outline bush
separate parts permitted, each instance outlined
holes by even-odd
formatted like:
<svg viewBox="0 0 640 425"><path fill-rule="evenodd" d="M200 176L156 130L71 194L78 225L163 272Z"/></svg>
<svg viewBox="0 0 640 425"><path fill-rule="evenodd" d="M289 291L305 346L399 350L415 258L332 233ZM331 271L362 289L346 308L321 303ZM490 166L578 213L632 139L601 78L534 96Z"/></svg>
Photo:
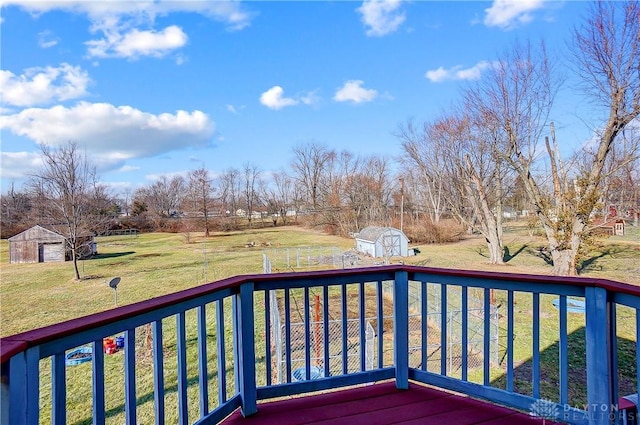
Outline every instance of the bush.
<svg viewBox="0 0 640 425"><path fill-rule="evenodd" d="M445 243L458 241L464 238L465 228L461 225L453 220L445 220L435 223L429 220L404 227L403 231L412 243Z"/></svg>

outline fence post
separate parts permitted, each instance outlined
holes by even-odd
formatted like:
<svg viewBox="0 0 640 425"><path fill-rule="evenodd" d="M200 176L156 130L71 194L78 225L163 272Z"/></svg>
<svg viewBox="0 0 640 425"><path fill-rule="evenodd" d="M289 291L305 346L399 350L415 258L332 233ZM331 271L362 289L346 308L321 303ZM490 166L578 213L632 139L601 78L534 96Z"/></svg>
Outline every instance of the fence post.
<svg viewBox="0 0 640 425"><path fill-rule="evenodd" d="M617 414L613 411L612 388L612 338L616 337L612 334L610 309L612 304L607 300L607 292L604 288L585 287L586 323L585 336L586 348L587 396L589 420L589 425L608 425L612 423L611 417Z"/></svg>
<svg viewBox="0 0 640 425"><path fill-rule="evenodd" d="M405 271L400 271L395 273L393 308L394 338L394 360L396 375L396 387L399 389L408 389L408 370L409 366L408 361L409 354L408 353L408 273Z"/></svg>
<svg viewBox="0 0 640 425"><path fill-rule="evenodd" d="M239 366L237 370L238 376L239 392L241 396L242 404L241 410L244 417L257 413L257 399L255 357L254 314L254 286L253 282L242 283L236 296L238 298L235 321L236 321L235 331L237 335L236 341L238 357L237 361Z"/></svg>

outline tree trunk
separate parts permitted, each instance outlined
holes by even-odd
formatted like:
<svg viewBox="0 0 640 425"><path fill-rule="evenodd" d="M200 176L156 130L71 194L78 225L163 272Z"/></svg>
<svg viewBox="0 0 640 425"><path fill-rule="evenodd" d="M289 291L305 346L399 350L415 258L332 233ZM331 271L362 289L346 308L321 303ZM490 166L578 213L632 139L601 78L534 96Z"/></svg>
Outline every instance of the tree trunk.
<svg viewBox="0 0 640 425"><path fill-rule="evenodd" d="M571 225L570 234L565 235L561 240L557 238L558 232L546 222L542 223L548 238L554 275L563 276L577 276L577 260L579 249L581 245L584 231L586 226L579 219L575 219Z"/></svg>
<svg viewBox="0 0 640 425"><path fill-rule="evenodd" d="M496 232L489 231L485 237L486 241L489 252L490 264L504 264L504 251L502 243Z"/></svg>
<svg viewBox="0 0 640 425"><path fill-rule="evenodd" d="M569 248L570 249L556 249L551 251L553 263L553 271L554 275L561 276L574 276L577 274L576 267L576 261L577 251Z"/></svg>
<svg viewBox="0 0 640 425"><path fill-rule="evenodd" d="M75 246L72 250L72 259L74 270L75 278L76 280L80 280L80 277L78 265L77 252Z"/></svg>

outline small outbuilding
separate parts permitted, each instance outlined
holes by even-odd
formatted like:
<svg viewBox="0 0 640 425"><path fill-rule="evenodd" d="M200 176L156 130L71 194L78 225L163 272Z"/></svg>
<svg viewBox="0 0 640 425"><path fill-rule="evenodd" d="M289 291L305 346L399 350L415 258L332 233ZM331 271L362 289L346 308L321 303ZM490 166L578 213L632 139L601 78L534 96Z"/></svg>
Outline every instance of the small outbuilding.
<svg viewBox="0 0 640 425"><path fill-rule="evenodd" d="M71 259L71 250L64 236L38 225L36 225L24 231L9 238L10 263L62 262ZM82 243L83 249L79 256L81 258L85 258L89 257L95 253L95 243L92 235L82 236Z"/></svg>
<svg viewBox="0 0 640 425"><path fill-rule="evenodd" d="M356 245L356 250L365 254L370 255L375 258L397 256L408 256L408 239L404 233L398 229L390 227L368 226L355 235Z"/></svg>

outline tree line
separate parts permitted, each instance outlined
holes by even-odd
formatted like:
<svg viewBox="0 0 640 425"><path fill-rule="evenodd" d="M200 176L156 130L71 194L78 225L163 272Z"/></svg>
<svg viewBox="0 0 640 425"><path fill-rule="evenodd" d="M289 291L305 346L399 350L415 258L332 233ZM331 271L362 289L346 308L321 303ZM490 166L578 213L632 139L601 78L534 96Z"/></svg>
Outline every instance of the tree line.
<svg viewBox="0 0 640 425"><path fill-rule="evenodd" d="M286 225L301 218L338 234L349 235L371 224L401 226L413 241L442 241L461 231L478 232L485 237L492 264L504 262L503 221L508 214L526 214L542 230L548 242L547 253L557 275L575 275L578 258L586 240L613 204L620 215L629 214L638 225L640 115L640 8L637 1L594 3L582 26L575 28L570 44L570 66L562 67L550 59L544 43L519 42L506 49L479 80L461 90L457 103L437 117L420 123L409 119L395 130L403 153L397 158L338 151L314 140L293 146L288 169L268 173L251 163L217 172L202 166L183 175L164 176L144 186L113 196L98 180L90 162L72 142L56 150L42 146L44 168L32 176L23 190L10 189L2 198L2 237L37 223L54 226L62 223L69 238L81 231L99 232L106 227L129 225L153 230L204 231L206 236L213 230L270 225ZM556 134L553 117L555 99L567 76L561 69L581 81L576 94L602 112L603 121L590 123L594 137L566 158Z"/></svg>

